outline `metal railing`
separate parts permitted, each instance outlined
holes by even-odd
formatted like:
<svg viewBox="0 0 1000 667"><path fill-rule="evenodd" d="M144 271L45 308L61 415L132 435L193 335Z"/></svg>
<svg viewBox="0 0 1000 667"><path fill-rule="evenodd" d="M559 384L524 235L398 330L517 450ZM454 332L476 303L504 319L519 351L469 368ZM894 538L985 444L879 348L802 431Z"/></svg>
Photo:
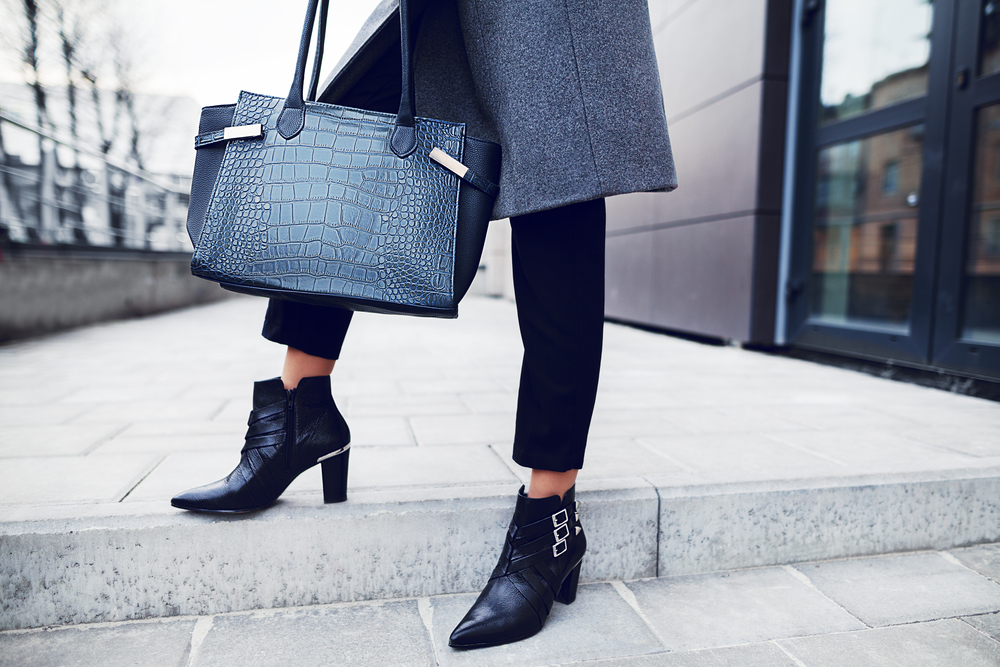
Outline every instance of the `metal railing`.
<svg viewBox="0 0 1000 667"><path fill-rule="evenodd" d="M61 137L0 111L0 240L27 246L71 246L162 251L191 251L185 227L191 179L186 176L163 176L150 173L78 142Z"/></svg>

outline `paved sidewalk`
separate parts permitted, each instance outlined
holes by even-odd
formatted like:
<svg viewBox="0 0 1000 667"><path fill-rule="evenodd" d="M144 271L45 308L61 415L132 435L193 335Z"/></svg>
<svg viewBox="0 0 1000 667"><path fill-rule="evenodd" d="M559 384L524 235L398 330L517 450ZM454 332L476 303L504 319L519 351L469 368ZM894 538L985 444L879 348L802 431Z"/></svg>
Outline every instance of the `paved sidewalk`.
<svg viewBox="0 0 1000 667"><path fill-rule="evenodd" d="M582 481L655 476L674 486L750 481L840 477L934 470L987 469L1000 465L1000 404L787 358L768 356L731 347L713 347L609 324L597 407ZM0 454L5 460L0 475L0 504L8 508L168 500L175 492L224 476L238 460L254 381L279 374L283 351L259 336L265 301L240 297L222 303L139 320L107 324L0 347ZM524 481L527 474L509 460L521 349L513 303L469 297L457 321L366 315L356 317L333 377L334 395L349 421L356 450L351 461L350 490L454 486ZM297 480L285 495L318 493L321 487L317 468Z"/></svg>
<svg viewBox="0 0 1000 667"><path fill-rule="evenodd" d="M334 392L353 432L349 501L324 507L317 468L301 476L272 509L239 519L193 515L168 507L172 494L226 475L239 458L253 381L277 375L283 352L258 336L264 301L239 298L155 317L102 325L0 347L0 630L0 664L60 664L60 646L86 664L126 664L138 654L150 664L187 664L192 644L200 664L232 664L228 651L252 646L239 661L252 664L428 664L561 664L604 658L623 665L1000 665L995 643L1000 603L998 546L968 546L1000 541L1000 404L733 347L714 347L608 324L601 384L587 461L578 486L591 548L583 565L586 588L572 607L558 607L545 634L509 649L463 654L449 652L444 639L491 570L523 471L509 461L521 347L512 303L469 297L457 321L358 315L334 374ZM68 629L30 630L42 625L82 624Z"/></svg>
<svg viewBox="0 0 1000 667"><path fill-rule="evenodd" d="M942 552L928 552L622 582L618 581L582 585L574 605L556 605L543 632L528 640L496 648L459 652L447 647L447 636L476 597L472 594L305 607L0 633L0 666L45 667L71 665L183 667L293 665L300 667L346 665L353 667L551 665L613 667L996 667L1000 658L1000 544Z"/></svg>

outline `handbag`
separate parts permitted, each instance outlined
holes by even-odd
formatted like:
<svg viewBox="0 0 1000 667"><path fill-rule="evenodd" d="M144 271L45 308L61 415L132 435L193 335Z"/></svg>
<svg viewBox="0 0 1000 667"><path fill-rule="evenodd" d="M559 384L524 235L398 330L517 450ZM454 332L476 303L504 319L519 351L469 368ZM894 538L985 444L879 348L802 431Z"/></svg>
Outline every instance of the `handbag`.
<svg viewBox="0 0 1000 667"><path fill-rule="evenodd" d="M478 270L489 219L499 188L501 153L499 144L466 136L465 124L416 117L408 0L399 3L402 72L399 111L394 114L315 102L329 0L309 0L293 81L287 99L242 91L236 104L202 109L187 226L194 248L191 272L234 292L354 310L438 317L457 317L457 307ZM319 26L308 100L303 99L306 62L317 12Z"/></svg>

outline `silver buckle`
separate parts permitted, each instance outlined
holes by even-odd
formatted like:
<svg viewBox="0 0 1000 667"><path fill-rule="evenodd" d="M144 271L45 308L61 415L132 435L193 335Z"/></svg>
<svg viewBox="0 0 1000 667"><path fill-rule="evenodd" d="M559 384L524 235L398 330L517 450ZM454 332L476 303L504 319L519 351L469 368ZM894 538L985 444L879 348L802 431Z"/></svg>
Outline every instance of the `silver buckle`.
<svg viewBox="0 0 1000 667"><path fill-rule="evenodd" d="M560 524L553 532L555 538L557 542L565 541L568 537L570 533L569 529L568 524Z"/></svg>
<svg viewBox="0 0 1000 667"><path fill-rule="evenodd" d="M552 515L551 517L554 527L558 528L561 525L565 525L568 521L568 513L566 509L563 509L558 512Z"/></svg>
<svg viewBox="0 0 1000 667"><path fill-rule="evenodd" d="M553 557L557 557L567 552L568 546L565 538L553 545L552 549L553 553ZM561 544L561 550L559 549Z"/></svg>

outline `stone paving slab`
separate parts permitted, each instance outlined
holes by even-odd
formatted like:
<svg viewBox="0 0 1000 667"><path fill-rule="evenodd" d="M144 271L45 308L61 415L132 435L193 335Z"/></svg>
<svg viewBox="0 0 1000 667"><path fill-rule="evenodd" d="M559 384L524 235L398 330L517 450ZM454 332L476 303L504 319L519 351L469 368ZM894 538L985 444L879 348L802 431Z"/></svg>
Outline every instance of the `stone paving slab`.
<svg viewBox="0 0 1000 667"><path fill-rule="evenodd" d="M1000 607L1000 585L968 569L948 554L927 553L816 563L795 566L815 587L869 626L895 625L946 617L980 614Z"/></svg>
<svg viewBox="0 0 1000 667"><path fill-rule="evenodd" d="M769 568L623 582L615 581L582 585L573 605L556 604L541 634L507 646L460 652L447 647L448 635L476 597L467 594L283 608L158 620L0 632L0 666L49 667L66 664L215 666L220 665L347 665L366 667L397 665L568 667L981 667L1000 665L1000 643L994 638L1000 603L988 614L949 619L947 607L931 620L897 624L871 629L797 574L818 564L806 563L793 568ZM948 563L948 553L885 556L897 573L908 571L918 581L927 567L917 556L933 557ZM975 593L968 580L953 581L952 594L959 599ZM870 559L854 561L863 567Z"/></svg>
<svg viewBox="0 0 1000 667"><path fill-rule="evenodd" d="M162 620L122 624L85 625L68 628L55 628L25 633L0 633L0 667L52 667L73 665L111 667L131 667L137 665L146 665L160 667L184 667L188 665L192 634L197 621L191 618L172 620Z"/></svg>
<svg viewBox="0 0 1000 667"><path fill-rule="evenodd" d="M779 643L807 667L896 667L902 665L909 667L994 667L1000 663L1000 645L958 620L951 619L850 633L786 640Z"/></svg>
<svg viewBox="0 0 1000 667"><path fill-rule="evenodd" d="M679 651L749 643L813 634L825 634L863 629L866 625L784 568L764 568L712 574L668 577L628 584L640 607L645 610L649 621L670 648Z"/></svg>
<svg viewBox="0 0 1000 667"><path fill-rule="evenodd" d="M423 667L433 663L432 646L418 610L416 599L375 603L236 614L214 618L198 648L195 663L199 667L261 667L280 664L302 667L325 667L331 665L389 665L403 667Z"/></svg>

